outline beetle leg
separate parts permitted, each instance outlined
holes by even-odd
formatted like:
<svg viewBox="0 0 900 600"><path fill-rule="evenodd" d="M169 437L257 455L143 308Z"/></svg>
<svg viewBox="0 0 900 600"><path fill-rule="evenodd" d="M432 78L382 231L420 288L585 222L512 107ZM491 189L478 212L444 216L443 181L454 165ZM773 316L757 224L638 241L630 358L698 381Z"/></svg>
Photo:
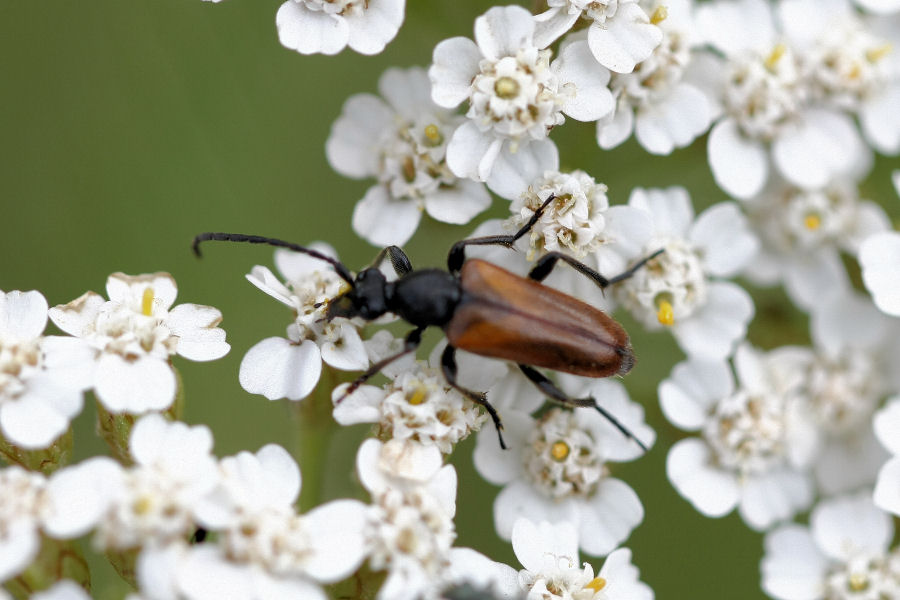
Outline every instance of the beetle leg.
<svg viewBox="0 0 900 600"><path fill-rule="evenodd" d="M416 328L407 335L404 341L404 348L399 352L389 356L375 363L347 387L342 395L334 401L334 404L338 404L355 391L361 385L378 373L385 367L391 363L407 354L416 350L421 342L422 333L425 328Z"/></svg>
<svg viewBox="0 0 900 600"><path fill-rule="evenodd" d="M601 290L612 284L622 281L630 277L650 260L661 254L664 250L660 249L639 261L623 272L611 278L606 278L595 270L571 256L557 251L549 252L539 259L529 273L529 278L538 281L543 281L552 271L560 259L565 262L576 270L594 281Z"/></svg>
<svg viewBox="0 0 900 600"><path fill-rule="evenodd" d="M448 269L451 273L456 274L460 271L465 260L465 247L469 245L502 245L508 248L512 248L513 244L531 230L540 218L547 206L555 199L555 195L550 195L534 213L526 224L521 227L515 234L509 235L497 235L466 239L456 242L452 247L448 255Z"/></svg>
<svg viewBox="0 0 900 600"><path fill-rule="evenodd" d="M501 432L503 428L500 418L496 410L488 401L485 393L480 393L469 390L459 385L456 379L458 370L455 358L456 348L448 344L442 353L441 362L443 374L449 385L474 402L484 407L492 419L498 435L500 445L503 450L507 449Z"/></svg>
<svg viewBox="0 0 900 600"><path fill-rule="evenodd" d="M626 437L636 442L646 454L648 450L647 446L616 418L596 402L593 397L581 398L571 398L561 390L549 379L531 366L519 364L521 371L545 394L555 401L567 406L594 408Z"/></svg>
<svg viewBox="0 0 900 600"><path fill-rule="evenodd" d="M402 249L395 245L385 247L381 250L373 261L371 266L377 268L383 260L386 254L388 255L393 268L396 273L400 278L413 270L410 259Z"/></svg>

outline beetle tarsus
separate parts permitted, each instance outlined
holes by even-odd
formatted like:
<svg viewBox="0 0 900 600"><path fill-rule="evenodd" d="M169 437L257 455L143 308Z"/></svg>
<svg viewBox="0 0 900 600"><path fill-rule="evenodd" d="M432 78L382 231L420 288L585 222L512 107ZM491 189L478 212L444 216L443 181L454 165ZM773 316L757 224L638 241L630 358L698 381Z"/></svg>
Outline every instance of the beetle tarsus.
<svg viewBox="0 0 900 600"><path fill-rule="evenodd" d="M369 369L348 385L343 394L333 401L335 405L339 404L356 390L369 379L380 372L386 366L417 349L421 342L421 338L424 328L416 328L407 335L404 341L404 346L402 350L379 361L370 366Z"/></svg>
<svg viewBox="0 0 900 600"><path fill-rule="evenodd" d="M441 362L443 374L449 385L467 397L474 402L484 407L492 419L497 433L501 449L506 450L507 447L503 438L502 433L503 426L500 417L496 410L487 399L487 394L472 391L460 386L456 380L457 368L455 357L456 348L448 344L442 353Z"/></svg>

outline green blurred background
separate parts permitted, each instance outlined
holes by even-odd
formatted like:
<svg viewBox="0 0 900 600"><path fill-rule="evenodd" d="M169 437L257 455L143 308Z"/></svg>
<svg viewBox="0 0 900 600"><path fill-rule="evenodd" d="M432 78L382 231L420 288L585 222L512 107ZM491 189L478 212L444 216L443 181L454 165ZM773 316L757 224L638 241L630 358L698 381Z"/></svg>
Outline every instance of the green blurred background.
<svg viewBox="0 0 900 600"><path fill-rule="evenodd" d="M242 391L237 380L239 361L248 348L264 337L283 334L289 313L242 278L253 264L271 264L271 250L257 247L210 247L203 262L190 255L189 242L196 232L214 230L263 234L304 243L320 238L331 242L352 269L368 262L376 250L354 236L349 224L352 208L371 182L346 180L329 169L323 145L345 99L356 92L374 92L379 74L389 66L427 65L436 42L454 35L471 35L473 21L490 3L467 0L409 0L404 28L383 54L367 58L348 50L335 57L302 56L279 46L273 20L281 0L227 0L217 5L194 0L93 0L89 2L2 0L0 7L0 75L4 91L0 117L0 224L0 290L39 289L52 305L67 302L89 289L102 292L109 273L172 272L179 285L179 301L214 305L223 311L232 352L225 359L203 365L176 360L185 380L188 422L210 424L220 456L272 442L298 447L289 402L270 402ZM681 356L668 335L642 336L631 323L640 362L626 381L633 398L645 405L660 442L644 459L616 471L640 493L647 517L627 542L644 577L660 598L759 598L758 569L762 538L750 532L735 515L719 520L704 519L671 489L664 472L665 452L680 434L663 422L656 400L655 387ZM614 152L601 152L594 143L593 126L569 122L554 133L566 168L582 168L609 185L611 202L624 203L632 186L686 185L699 208L724 198L711 181L705 159L705 140L668 158L650 157L632 143ZM480 479L471 466L471 439L453 457L459 471L458 542L518 567L509 545L492 534L492 500L498 490ZM359 494L352 476L353 455L366 427L339 430L320 460L326 465L325 496ZM759 299L758 312L776 326L754 328L754 341L768 347L805 338L805 323L794 318L781 295L772 292ZM435 224L426 217L407 249L416 265L441 265L449 245L472 229ZM94 410L89 401L76 426L76 456L80 459L106 450L92 433ZM120 599L128 589L102 561L95 561L95 597ZM870 187L875 197L892 198L885 176ZM496 201L491 214L505 216L504 202Z"/></svg>

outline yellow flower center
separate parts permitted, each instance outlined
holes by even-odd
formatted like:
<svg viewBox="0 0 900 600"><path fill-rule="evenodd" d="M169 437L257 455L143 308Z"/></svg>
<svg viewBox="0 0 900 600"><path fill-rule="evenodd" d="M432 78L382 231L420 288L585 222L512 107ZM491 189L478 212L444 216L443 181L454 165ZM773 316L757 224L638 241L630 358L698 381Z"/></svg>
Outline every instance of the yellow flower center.
<svg viewBox="0 0 900 600"><path fill-rule="evenodd" d="M514 79L510 77L501 77L496 80L494 87L495 92L500 98L507 99L515 98L519 94L520 88L519 83Z"/></svg>
<svg viewBox="0 0 900 600"><path fill-rule="evenodd" d="M428 124L424 130L424 134L427 139L432 145L436 146L442 143L443 138L437 125L433 124Z"/></svg>
<svg viewBox="0 0 900 600"><path fill-rule="evenodd" d="M566 459L570 452L570 448L564 441L558 441L553 443L550 450L550 453L553 459L559 461Z"/></svg>
<svg viewBox="0 0 900 600"><path fill-rule="evenodd" d="M670 301L666 299L662 299L657 302L658 311L657 312L657 318L659 323L666 326L672 326L674 323L674 310Z"/></svg>
<svg viewBox="0 0 900 600"><path fill-rule="evenodd" d="M596 593L603 589L607 583L606 579L601 577L596 577L584 586L587 588L591 589Z"/></svg>
<svg viewBox="0 0 900 600"><path fill-rule="evenodd" d="M818 215L810 214L804 217L804 225L808 230L813 231L817 230L821 225L821 219Z"/></svg>
<svg viewBox="0 0 900 600"><path fill-rule="evenodd" d="M655 9L650 18L651 23L655 25L658 24L666 19L668 15L668 11L666 6L660 5Z"/></svg>
<svg viewBox="0 0 900 600"><path fill-rule="evenodd" d="M154 293L153 288L149 287L144 290L142 297L142 314L146 316L152 316L153 310L154 297Z"/></svg>
<svg viewBox="0 0 900 600"><path fill-rule="evenodd" d="M764 63L767 69L773 70L779 61L783 56L787 48L783 42L775 45L772 51L765 60Z"/></svg>
<svg viewBox="0 0 900 600"><path fill-rule="evenodd" d="M424 387L426 386L418 385L412 393L407 400L409 404L416 406L424 403L427 397L427 389Z"/></svg>

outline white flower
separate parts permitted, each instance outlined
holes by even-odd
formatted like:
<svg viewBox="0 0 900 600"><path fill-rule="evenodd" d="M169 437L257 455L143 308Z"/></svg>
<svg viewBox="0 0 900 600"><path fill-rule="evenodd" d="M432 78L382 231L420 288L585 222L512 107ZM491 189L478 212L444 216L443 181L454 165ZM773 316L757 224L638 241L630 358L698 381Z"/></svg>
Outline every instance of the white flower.
<svg viewBox="0 0 900 600"><path fill-rule="evenodd" d="M900 316L900 260L900 234L894 231L883 231L872 235L865 239L859 247L858 258L865 287L870 292L876 305L881 311L894 316ZM900 169L893 172L893 183L896 191L900 196Z"/></svg>
<svg viewBox="0 0 900 600"><path fill-rule="evenodd" d="M642 9L637 0L547 0L548 10L534 17L536 22L535 43L540 48L546 47L573 27L581 16L592 22L586 35L592 55L600 64L614 72L629 73L634 69L636 64L648 58L653 50L660 44L663 34L657 25L665 19L665 9L654 11L652 18Z"/></svg>
<svg viewBox="0 0 900 600"><path fill-rule="evenodd" d="M822 187L832 179L855 172L871 157L849 115L815 100L812 82L805 77L802 53L782 39L777 30L770 3L763 0L720 0L698 7L697 22L710 44L726 56L717 88L710 90L717 104L722 103L724 117L711 129L708 145L708 156L715 180L730 195L740 198L750 198L762 190L769 176L769 150L777 170L791 183L805 188Z"/></svg>
<svg viewBox="0 0 900 600"><path fill-rule="evenodd" d="M88 600L91 598L84 589L72 580L61 580L49 588L35 593L30 596L30 600Z"/></svg>
<svg viewBox="0 0 900 600"><path fill-rule="evenodd" d="M512 539L513 550L524 568L519 574L519 585L528 593L527 600L654 600L653 590L639 579L639 571L631 562L631 551L626 548L620 548L610 553L601 569L595 576L593 567L586 561L580 569L578 563L578 534L573 525L565 521L555 524L544 521L536 524L525 518L518 518L513 526Z"/></svg>
<svg viewBox="0 0 900 600"><path fill-rule="evenodd" d="M900 0L856 0L856 2L864 8L873 12L880 13L888 13L900 11Z"/></svg>
<svg viewBox="0 0 900 600"><path fill-rule="evenodd" d="M378 181L357 204L353 217L353 229L370 243L381 246L405 244L417 229L423 208L434 220L463 225L490 205L490 197L482 185L467 179L457 179L445 162L447 143L454 130L465 118L433 103L430 94L431 86L425 71L421 68L395 69L386 70L379 80L380 98L370 94L353 95L344 105L341 117L334 124L325 147L330 165L343 175L356 178L376 177Z"/></svg>
<svg viewBox="0 0 900 600"><path fill-rule="evenodd" d="M791 299L801 308L808 311L831 295L836 295L849 288L849 282L840 255L841 251L856 255L862 242L870 236L889 227L888 217L883 209L873 201L859 199L857 184L849 180L833 181L823 188L805 190L781 184L771 186L760 195L744 203L750 223L762 242L759 254L747 267L746 274L757 283L769 285L781 282Z"/></svg>
<svg viewBox="0 0 900 600"><path fill-rule="evenodd" d="M239 377L241 385L248 392L263 395L270 400L285 398L296 400L304 398L315 388L321 373L323 360L331 366L343 370L360 370L368 367L368 359L355 322L342 318L336 318L330 322L326 320L327 302L342 293L346 284L325 262L306 255L279 249L275 253L275 264L287 281L283 283L265 266L255 266L247 277L252 284L293 310L295 319L287 329L288 339L273 337L265 339L251 348L242 360ZM335 254L331 247L323 244L312 244L312 248L330 256Z"/></svg>
<svg viewBox="0 0 900 600"><path fill-rule="evenodd" d="M225 332L217 326L222 318L221 312L212 307L193 304L182 304L172 308L177 292L175 281L168 273L160 273L131 276L114 272L107 280L108 302L95 292L88 292L72 302L50 309L49 316L60 329L84 340L99 351L93 385L97 397L109 411L135 413L166 409L174 400L177 386L175 373L169 361L171 355L178 354L191 360L202 361L214 360L225 355L231 347L225 341Z"/></svg>
<svg viewBox="0 0 900 600"><path fill-rule="evenodd" d="M707 209L695 219L689 196L683 188L674 187L662 190L634 189L628 205L645 210L652 220L654 232L643 248L644 257L660 249L665 250L628 279L612 288L614 297L648 328L657 329L666 326L670 328L680 347L691 356L710 358L722 358L731 354L736 344L744 338L747 326L755 311L750 295L735 283L713 279L734 276L753 259L760 243L750 231L745 218L734 203L720 203Z"/></svg>
<svg viewBox="0 0 900 600"><path fill-rule="evenodd" d="M893 598L900 596L900 551L888 549L894 533L894 527L888 515L875 507L868 492L851 496L843 496L822 501L812 512L809 527L798 525L786 525L767 533L765 541L765 554L760 565L763 589L769 596L782 600L870 599Z"/></svg>
<svg viewBox="0 0 900 600"><path fill-rule="evenodd" d="M361 54L370 55L380 53L396 35L404 18L405 0L287 0L279 9L275 18L280 41L286 47L304 54L320 53L330 55L340 52L347 46Z"/></svg>
<svg viewBox="0 0 900 600"><path fill-rule="evenodd" d="M637 141L648 151L655 154L670 154L674 149L686 146L708 129L714 116L714 108L701 87L691 80L691 70L699 67L695 61L699 41L694 31L692 0L670 0L658 6L654 15L664 11L667 16L657 25L662 32L662 41L649 56L635 66L633 72L613 74L609 85L616 102L615 110L597 123L597 141L601 148L610 149L622 144L634 131Z"/></svg>
<svg viewBox="0 0 900 600"><path fill-rule="evenodd" d="M429 75L433 85L432 98L436 104L449 108L468 101L467 121L456 129L447 148L447 164L456 175L483 181L490 176L494 163L501 154L514 161L516 152L530 142L546 139L550 129L563 123L563 113L582 121L594 121L612 110L612 98L607 87L610 73L596 64L585 41L574 42L566 46L557 60L550 64L550 50L542 49L533 40L535 24L531 14L521 6L493 7L475 22L475 41L461 37L447 39L436 46Z"/></svg>
<svg viewBox="0 0 900 600"><path fill-rule="evenodd" d="M43 499L43 491L46 485L46 478L41 474L27 471L18 466L14 465L0 471L0 549L0 582L13 578L23 571L37 556L41 544L40 521Z"/></svg>
<svg viewBox="0 0 900 600"><path fill-rule="evenodd" d="M451 465L442 465L442 455L436 447L392 440L384 444L370 438L362 444L357 454L357 472L361 482L372 497L369 540L371 550L369 565L373 571L387 570L388 575L377 596L378 600L414 600L430 590L440 589L448 574L447 569L451 547L455 538L454 516L457 481L456 472Z"/></svg>
<svg viewBox="0 0 900 600"><path fill-rule="evenodd" d="M581 408L570 411L553 408L536 421L523 412L507 409L504 414L505 437L509 450L501 450L492 434L486 431L480 432L474 455L475 465L480 474L492 483L505 486L494 502L495 527L502 538L510 539L515 521L520 517L557 523L568 520L577 527L582 550L593 555L607 554L622 542L643 519L644 511L639 498L627 483L611 476L612 463L633 460L641 454L641 449L593 409ZM622 385L612 380L593 380L574 395L592 397L649 447L656 435L643 421L643 408L630 401Z"/></svg>
<svg viewBox="0 0 900 600"><path fill-rule="evenodd" d="M4 293L0 290L0 432L10 443L25 449L45 448L69 428L70 419L81 412L83 400L83 391L91 386L94 354L92 349L80 339L42 335L47 321L48 304L38 291Z"/></svg>
<svg viewBox="0 0 900 600"><path fill-rule="evenodd" d="M862 132L871 146L877 151L887 154L900 153L900 115L896 109L900 102L900 56L895 47L900 38L900 30L894 24L893 39L881 35L886 28L878 29L885 17L877 17L867 20L861 17L848 0L785 0L778 5L781 26L788 38L801 54L805 77L810 81L814 100L858 116Z"/></svg>
<svg viewBox="0 0 900 600"><path fill-rule="evenodd" d="M887 403L875 416L874 421L875 434L880 442L893 456L880 468L874 493L874 501L882 509L900 516L900 397L894 396Z"/></svg>
<svg viewBox="0 0 900 600"><path fill-rule="evenodd" d="M700 432L700 436L683 439L671 447L667 459L667 475L676 490L706 516L722 517L737 507L744 521L754 530L763 530L807 507L812 500L812 486L805 468L811 462L816 440L814 430L807 420L805 404L795 400L804 376L790 348L764 355L742 344L734 359L739 385L735 386L734 378L726 362L690 359L675 366L670 377L659 385L660 403L666 418L681 429Z"/></svg>

